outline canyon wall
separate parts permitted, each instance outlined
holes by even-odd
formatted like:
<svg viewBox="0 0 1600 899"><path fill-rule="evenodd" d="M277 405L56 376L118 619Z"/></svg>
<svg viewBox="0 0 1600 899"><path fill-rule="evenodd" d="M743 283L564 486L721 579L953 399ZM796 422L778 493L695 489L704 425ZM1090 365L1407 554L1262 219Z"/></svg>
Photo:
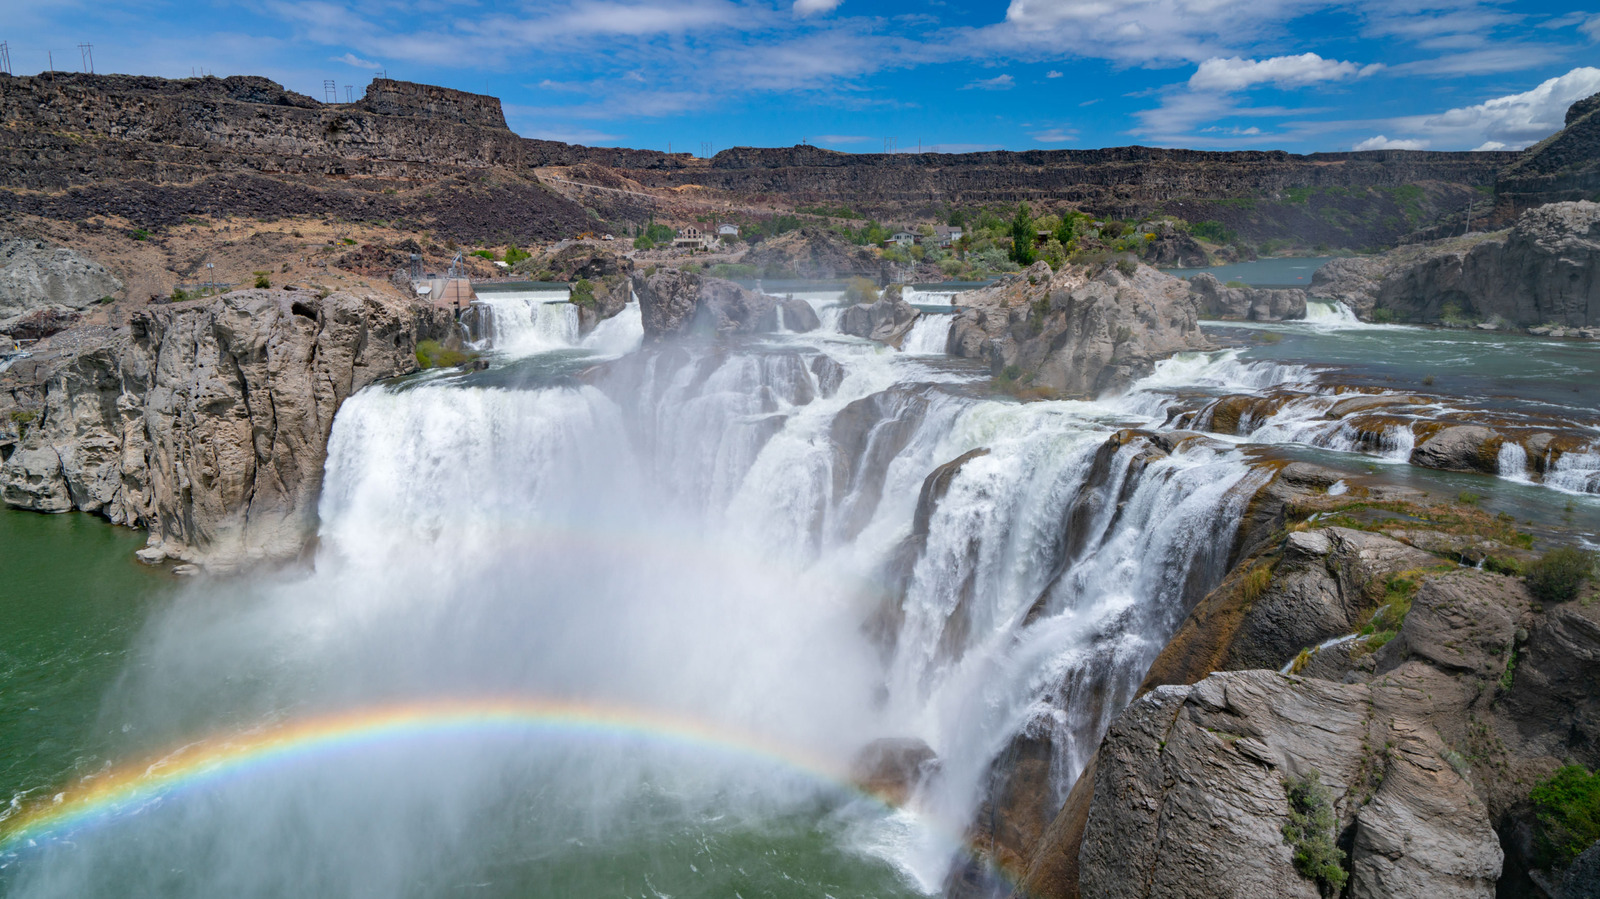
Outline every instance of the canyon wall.
<svg viewBox="0 0 1600 899"><path fill-rule="evenodd" d="M303 291L246 290L213 299L155 306L134 313L129 328L81 328L55 336L49 348L0 372L0 495L9 506L45 512L80 510L150 531L146 560L172 558L222 569L295 557L315 532L317 503L330 428L339 405L351 394L374 381L415 370L417 341L445 336L451 326L449 311L423 304L343 293L325 296Z"/></svg>

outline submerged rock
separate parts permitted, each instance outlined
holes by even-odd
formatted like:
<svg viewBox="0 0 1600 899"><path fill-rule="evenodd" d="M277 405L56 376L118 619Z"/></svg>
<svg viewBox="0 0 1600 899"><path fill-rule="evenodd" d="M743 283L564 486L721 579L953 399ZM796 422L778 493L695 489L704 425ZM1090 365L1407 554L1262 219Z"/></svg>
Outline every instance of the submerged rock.
<svg viewBox="0 0 1600 899"><path fill-rule="evenodd" d="M893 805L902 805L919 786L938 773L940 766L937 754L921 738L881 738L870 743L857 754L851 765L851 779L860 789L878 796Z"/></svg>

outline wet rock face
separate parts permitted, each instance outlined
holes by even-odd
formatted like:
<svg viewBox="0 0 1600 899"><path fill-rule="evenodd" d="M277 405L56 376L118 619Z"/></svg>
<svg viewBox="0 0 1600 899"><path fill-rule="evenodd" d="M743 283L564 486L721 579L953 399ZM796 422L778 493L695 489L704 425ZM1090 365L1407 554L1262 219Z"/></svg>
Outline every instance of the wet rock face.
<svg viewBox="0 0 1600 899"><path fill-rule="evenodd" d="M1022 273L1011 275L991 287L961 295L960 302L965 308L953 326L947 351L954 355L988 360L997 375L1013 373L1018 384L1066 395L1089 396L1124 387L1150 371L1158 359L1182 350L1207 348L1211 345L1199 328L1197 303L1185 282L1141 265L1129 276L1110 268L1098 272L1071 265L1056 273L1041 261Z"/></svg>
<svg viewBox="0 0 1600 899"><path fill-rule="evenodd" d="M884 798L888 802L895 805L903 804L917 787L937 774L940 766L938 756L923 740L916 738L882 738L869 744L858 753L851 766L851 780L861 789Z"/></svg>
<svg viewBox="0 0 1600 899"><path fill-rule="evenodd" d="M1246 287L1227 287L1211 273L1200 273L1189 280L1191 290L1198 298L1201 314L1206 317L1271 322L1304 318L1306 313L1306 292L1296 289L1265 289Z"/></svg>
<svg viewBox="0 0 1600 899"><path fill-rule="evenodd" d="M721 335L756 332L769 329L775 317L771 314L777 299L742 287L733 282L670 269L659 269L652 274L635 273L630 280L639 300L646 340L653 341L692 335Z"/></svg>
<svg viewBox="0 0 1600 899"><path fill-rule="evenodd" d="M116 295L122 288L123 284L102 265L70 249L31 239L0 236L0 320L12 318L52 304L76 311L94 304L103 297Z"/></svg>
<svg viewBox="0 0 1600 899"><path fill-rule="evenodd" d="M9 505L44 511L78 509L151 531L146 559L175 558L223 569L295 556L314 531L316 502L332 419L343 399L376 380L414 370L416 341L446 337L452 326L448 310L340 293L323 298L303 292L247 290L206 301L151 308L136 315L129 330L105 333L91 346L0 376L11 392L37 398L37 421L0 466L0 490Z"/></svg>

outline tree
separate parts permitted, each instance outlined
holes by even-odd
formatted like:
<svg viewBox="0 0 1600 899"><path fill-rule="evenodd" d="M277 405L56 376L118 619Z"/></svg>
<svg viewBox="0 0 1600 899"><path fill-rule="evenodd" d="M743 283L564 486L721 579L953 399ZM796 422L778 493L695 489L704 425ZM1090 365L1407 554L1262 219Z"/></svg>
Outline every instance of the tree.
<svg viewBox="0 0 1600 899"><path fill-rule="evenodd" d="M1027 266L1032 264L1035 258L1033 246L1035 233L1030 210L1026 203L1020 203L1011 226L1012 246L1010 258L1020 266Z"/></svg>
<svg viewBox="0 0 1600 899"><path fill-rule="evenodd" d="M1055 230L1054 238L1064 246L1069 245L1075 236L1078 214L1074 212L1069 212L1063 215L1060 223Z"/></svg>

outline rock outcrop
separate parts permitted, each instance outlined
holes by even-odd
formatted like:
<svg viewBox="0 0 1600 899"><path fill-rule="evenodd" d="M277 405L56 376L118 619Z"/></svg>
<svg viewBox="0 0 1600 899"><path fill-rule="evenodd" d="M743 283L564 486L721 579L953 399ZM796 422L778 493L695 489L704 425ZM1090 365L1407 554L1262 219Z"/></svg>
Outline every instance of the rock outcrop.
<svg viewBox="0 0 1600 899"><path fill-rule="evenodd" d="M776 298L746 289L733 282L669 268L662 268L650 273L635 273L631 280L633 291L638 296L646 340L652 342L667 338L694 335L708 336L753 333L772 328Z"/></svg>
<svg viewBox="0 0 1600 899"><path fill-rule="evenodd" d="M1551 324L1575 328L1600 327L1600 203L1564 201L1525 211L1508 232L1437 241L1426 245L1403 247L1379 257L1334 260L1315 273L1310 295L1345 302L1364 318L1379 316L1410 322L1477 319L1527 327Z"/></svg>
<svg viewBox="0 0 1600 899"><path fill-rule="evenodd" d="M873 303L847 306L840 314L839 329L842 333L873 340L898 348L915 323L921 313L897 294L883 296Z"/></svg>
<svg viewBox="0 0 1600 899"><path fill-rule="evenodd" d="M313 534L326 447L335 412L346 397L376 380L413 371L417 341L444 337L452 328L447 309L338 292L323 298L310 292L246 290L209 300L151 307L135 314L127 330L91 329L71 349L22 360L0 376L4 404L30 423L1 446L0 494L8 505L40 511L82 510L150 531L145 560L176 559L222 569L294 557Z"/></svg>
<svg viewBox="0 0 1600 899"><path fill-rule="evenodd" d="M0 236L0 322L49 306L64 307L69 310L85 309L106 297L113 297L122 290L123 284L102 265L70 249L31 239Z"/></svg>
<svg viewBox="0 0 1600 899"><path fill-rule="evenodd" d="M1517 160L1506 167L1495 181L1496 215L1510 221L1522 210L1553 202L1600 199L1600 95L1594 95L1573 104L1567 111L1563 130L1530 148Z"/></svg>
<svg viewBox="0 0 1600 899"><path fill-rule="evenodd" d="M1199 300L1201 315L1209 318L1232 319L1271 322L1304 318L1306 311L1306 292L1298 289L1274 289L1228 286L1209 273L1201 273L1189 279L1190 287Z"/></svg>
<svg viewBox="0 0 1600 899"><path fill-rule="evenodd" d="M762 241L741 256L741 263L754 266L763 277L829 280L852 277L867 277L883 281L888 264L868 249L850 243L831 231L813 228L803 228Z"/></svg>
<svg viewBox="0 0 1600 899"><path fill-rule="evenodd" d="M1142 265L1126 275L1112 267L1099 270L1070 265L1057 272L1041 261L1024 272L1008 276L993 286L961 295L958 301L963 308L952 327L948 351L954 355L988 361L996 375L1024 387L1060 395L1089 396L1124 387L1150 371L1158 359L1179 351L1208 348L1210 344L1199 328L1197 303L1185 282Z"/></svg>
<svg viewBox="0 0 1600 899"><path fill-rule="evenodd" d="M1209 265L1211 261L1205 249L1188 231L1163 221L1152 233L1153 237L1146 242L1142 257L1148 265L1163 267L1203 267Z"/></svg>

